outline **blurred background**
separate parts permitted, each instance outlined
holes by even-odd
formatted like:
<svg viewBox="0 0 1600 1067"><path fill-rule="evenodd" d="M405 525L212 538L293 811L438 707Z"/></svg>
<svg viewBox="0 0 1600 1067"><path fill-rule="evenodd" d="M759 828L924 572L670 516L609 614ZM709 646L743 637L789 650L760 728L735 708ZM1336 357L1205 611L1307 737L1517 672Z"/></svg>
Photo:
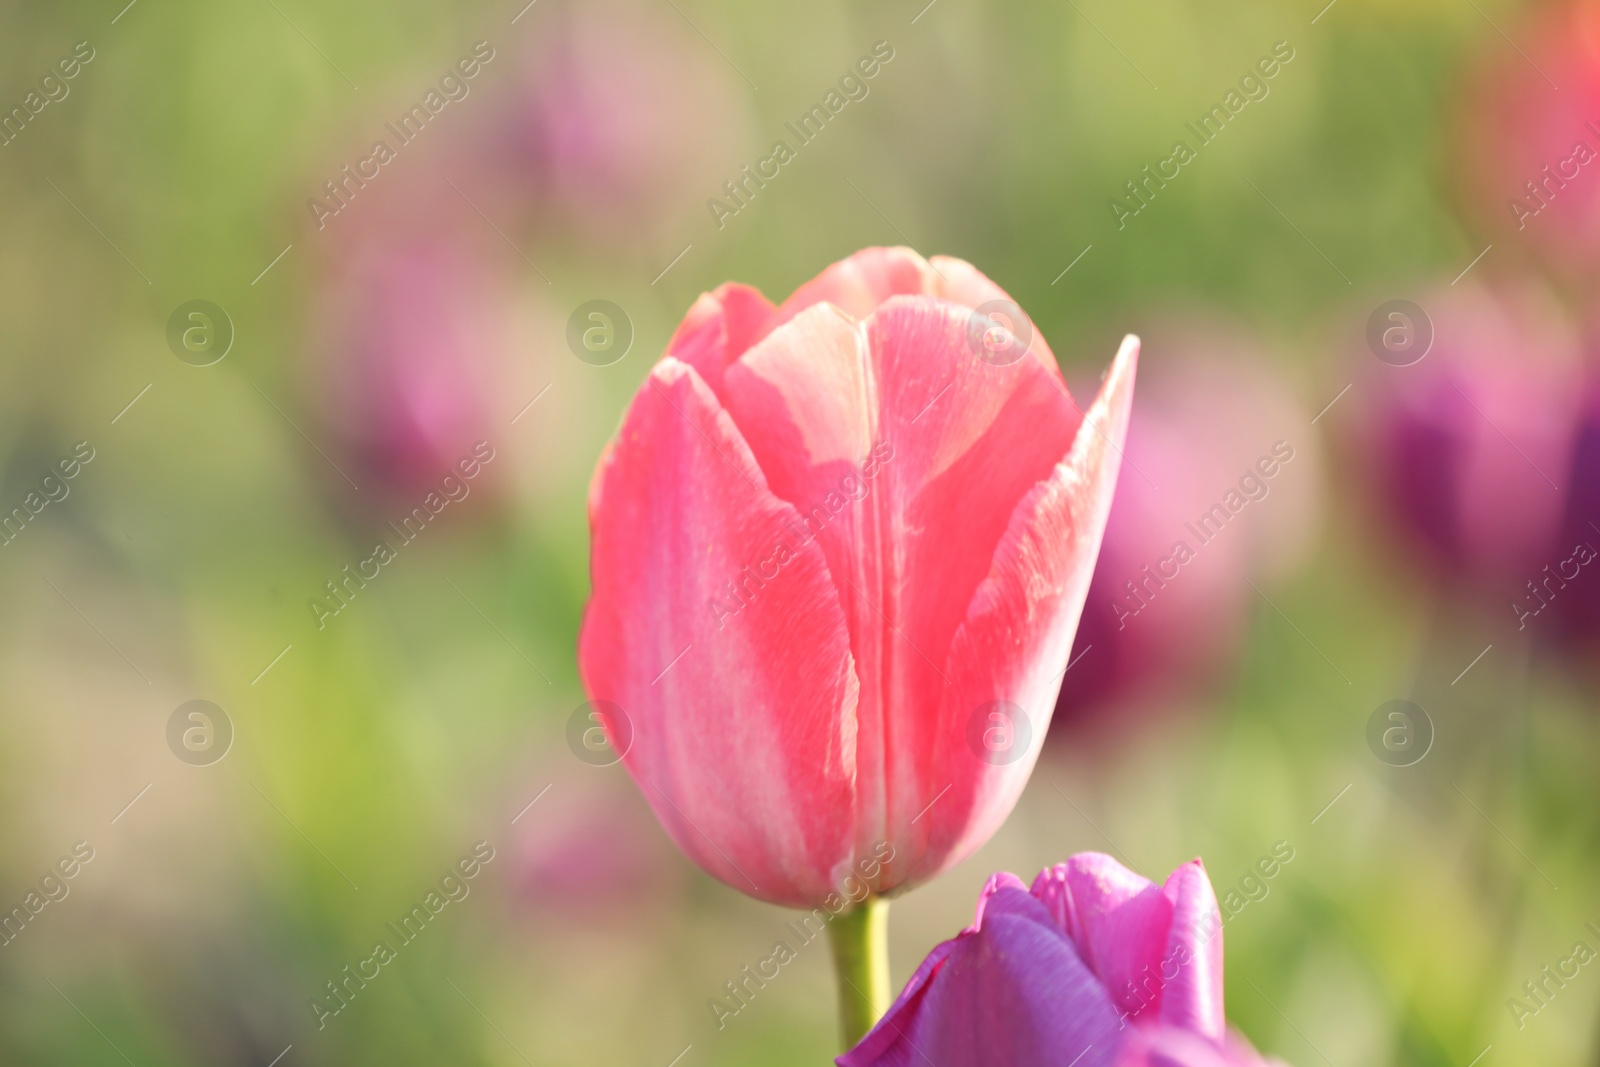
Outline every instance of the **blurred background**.
<svg viewBox="0 0 1600 1067"><path fill-rule="evenodd" d="M9 1064L823 1064L836 1051L831 966L819 942L719 1031L706 1003L780 937L787 914L710 881L675 853L623 771L568 739L582 701L572 655L587 584L586 482L630 397L697 293L733 278L778 298L859 246L894 243L967 258L1013 294L1086 392L1126 331L1146 338L1128 460L1054 728L1018 811L974 859L894 905L891 938L896 988L932 946L967 924L984 878L1103 849L1154 879L1199 854L1224 898L1229 1016L1264 1050L1301 1066L1600 1063L1600 971L1576 947L1600 950L1600 561L1600 4L1430 0L1043 2L616 0L489 3L103 0L8 7L0 15L0 659L0 1061ZM725 189L876 48L892 57L765 187L737 200ZM368 982L374 944L432 892L437 914ZM599 351L568 341L574 313L596 299L616 306ZM1209 539L1187 528L1219 503L1233 518ZM1207 144L1193 130L1215 105L1229 118ZM1267 880L1251 873L1274 850L1293 858Z"/></svg>

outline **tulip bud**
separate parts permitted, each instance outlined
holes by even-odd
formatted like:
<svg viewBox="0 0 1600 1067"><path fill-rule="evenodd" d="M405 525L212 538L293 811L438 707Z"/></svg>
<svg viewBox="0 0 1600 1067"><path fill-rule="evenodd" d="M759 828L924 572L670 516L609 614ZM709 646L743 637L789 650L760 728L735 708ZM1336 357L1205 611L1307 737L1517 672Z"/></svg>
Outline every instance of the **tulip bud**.
<svg viewBox="0 0 1600 1067"><path fill-rule="evenodd" d="M1040 873L1030 889L1010 873L994 874L981 892L973 925L933 949L879 1025L837 1062L841 1067L876 1067L923 1062L949 1066L1076 1064L1094 1067L1152 1067L1178 1064L1211 1067L1268 1067L1246 1040L1228 1028L1223 1011L1222 915L1203 865L1197 859L1179 868L1159 887L1099 853L1082 853Z"/></svg>
<svg viewBox="0 0 1600 1067"><path fill-rule="evenodd" d="M763 900L832 910L925 881L969 855L999 827L1025 784L1047 727L1117 479L1138 344L1129 337L1093 403L1072 401L1050 350L1000 289L962 260L922 258L907 249L868 249L830 268L776 309L754 290L731 284L699 299L640 390L596 473L591 493L591 597L579 642L579 667L592 700L620 707L632 724L624 762L678 846L712 875Z"/></svg>

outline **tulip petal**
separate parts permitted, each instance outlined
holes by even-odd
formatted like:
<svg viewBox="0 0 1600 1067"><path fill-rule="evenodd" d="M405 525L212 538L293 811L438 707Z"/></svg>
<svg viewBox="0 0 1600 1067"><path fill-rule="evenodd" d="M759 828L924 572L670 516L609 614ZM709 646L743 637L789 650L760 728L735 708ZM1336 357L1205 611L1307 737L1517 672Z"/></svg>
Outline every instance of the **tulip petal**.
<svg viewBox="0 0 1600 1067"><path fill-rule="evenodd" d="M1162 1026L1145 1028L1134 1028L1129 1031L1119 1052L1115 1067L1285 1067L1282 1060L1263 1058L1239 1032L1229 1030L1221 1045L1188 1031Z"/></svg>
<svg viewBox="0 0 1600 1067"><path fill-rule="evenodd" d="M1016 875L1010 872L997 872L988 879L980 892L975 911L974 923L964 932L974 932L981 928L988 902L1003 889L1015 889L1027 891L1027 888Z"/></svg>
<svg viewBox="0 0 1600 1067"><path fill-rule="evenodd" d="M992 302L1009 302L1019 312L1023 311L1001 287L968 262L953 257L933 256L928 261L937 278L934 294L966 307L975 309ZM1036 358L1059 379L1061 375L1056 359L1043 337L1029 321L1032 335L1028 342L1028 354Z"/></svg>
<svg viewBox="0 0 1600 1067"><path fill-rule="evenodd" d="M786 320L819 303L831 304L856 320L865 319L890 297L901 295L933 295L936 291L937 277L929 263L913 250L905 247L874 247L865 249L831 265L815 278L800 287L780 306L779 315Z"/></svg>
<svg viewBox="0 0 1600 1067"><path fill-rule="evenodd" d="M1161 970L1172 924L1173 906L1160 888L1103 853L1082 853L1040 873L1031 890L1072 939L1086 964L1106 986L1120 1011L1135 1019L1162 999L1164 978Z"/></svg>
<svg viewBox="0 0 1600 1067"><path fill-rule="evenodd" d="M820 549L794 536L800 520L792 507L773 496L741 435L697 372L671 356L660 363L636 398L595 482L591 500L593 594L580 637L579 665L590 696L618 704L631 719L634 739L625 763L675 842L703 868L736 888L769 901L805 906L835 889L851 860L856 679L842 611Z"/></svg>
<svg viewBox="0 0 1600 1067"><path fill-rule="evenodd" d="M931 877L962 859L987 839L1010 811L1028 779L1050 721L1098 551L1121 464L1139 347L1137 338L1126 338L1093 404L1077 423L1069 454L1042 477L1014 509L983 580L973 594L940 676L948 684L923 691L928 700L919 710L923 731L934 743L920 754L919 776L936 791L950 782L950 794L931 810L921 829L931 864L915 872L912 881ZM1015 720L1011 742L1021 747L1010 753L982 753L971 744L975 720L996 714L997 706ZM960 508L960 500L946 499L943 506ZM926 708L939 707L931 723ZM1045 429L1034 424L1027 429L1043 435ZM912 828L896 827L910 840Z"/></svg>
<svg viewBox="0 0 1600 1067"><path fill-rule="evenodd" d="M685 317L667 346L666 354L691 365L720 398L724 370L779 322L777 310L762 293L750 286L730 282L700 296Z"/></svg>
<svg viewBox="0 0 1600 1067"><path fill-rule="evenodd" d="M1168 878L1162 891L1173 907L1172 924L1164 958L1179 964L1175 977L1162 976L1166 983L1159 1016L1164 1024L1201 1033L1220 1043L1227 1033L1223 999L1223 942L1221 917L1214 891L1201 860L1197 859L1178 868Z"/></svg>
<svg viewBox="0 0 1600 1067"><path fill-rule="evenodd" d="M1260 1060L1240 1054L1230 1055L1208 1040L1187 1031L1163 1028L1134 1028L1129 1033L1119 1051L1115 1067L1256 1067Z"/></svg>
<svg viewBox="0 0 1600 1067"><path fill-rule="evenodd" d="M967 316L953 305L924 297L897 296L858 325L827 304L813 304L767 336L727 370L724 400L779 497L796 506L823 549L846 613L861 689L857 739L857 850L864 856L878 840L912 843L885 866L875 888L895 887L918 861L929 826L917 818L958 775L970 777L990 770L966 750L946 753L931 711L949 700L951 644L994 560L1019 503L1048 479L1071 445L1081 417L1054 370L1027 358L1000 367L981 360L967 341ZM1099 535L1088 541L1060 523L1078 521L1072 512L1047 531L1065 543L1044 553L1089 569ZM1032 654L1016 641L1000 658ZM1039 597L1022 597L1024 611L1036 608ZM1106 474L1098 468L1060 478Z"/></svg>
<svg viewBox="0 0 1600 1067"><path fill-rule="evenodd" d="M909 247L871 247L834 264L792 294L777 312L783 322L820 303L832 304L857 321L865 318L893 296L930 295L972 309L991 302L1003 301L1017 306L1007 292L967 261L945 255L925 259ZM1041 335L1034 331L1028 351L1059 378L1060 372L1054 356Z"/></svg>
<svg viewBox="0 0 1600 1067"><path fill-rule="evenodd" d="M906 1043L906 1029L915 1027L915 1021L923 1006L927 990L947 958L967 934L960 935L937 945L924 960L885 1015L857 1045L835 1061L841 1067L886 1067L914 1062L907 1057L917 1051Z"/></svg>
<svg viewBox="0 0 1600 1067"><path fill-rule="evenodd" d="M1108 1067L1114 1060L1121 1023L1104 990L1041 904L1016 885L1006 884L988 897L980 927L938 947L884 1018L857 1047L836 1061L842 1067L912 1067L932 1063L942 1067L984 1067L993 1063L1015 1067Z"/></svg>

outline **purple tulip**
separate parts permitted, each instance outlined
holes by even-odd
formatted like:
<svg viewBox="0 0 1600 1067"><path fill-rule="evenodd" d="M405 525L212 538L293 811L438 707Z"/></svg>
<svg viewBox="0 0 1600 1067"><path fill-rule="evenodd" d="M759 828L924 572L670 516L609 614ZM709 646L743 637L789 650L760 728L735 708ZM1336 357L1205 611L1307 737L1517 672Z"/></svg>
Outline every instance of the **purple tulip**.
<svg viewBox="0 0 1600 1067"><path fill-rule="evenodd" d="M621 248L638 246L642 232L706 216L702 205L745 160L750 124L742 87L730 71L668 8L665 15L634 5L587 3L552 12L546 33L525 65L524 83L510 109L492 126L496 136L506 139L505 161L517 178L522 196L541 204L551 222Z"/></svg>
<svg viewBox="0 0 1600 1067"><path fill-rule="evenodd" d="M906 1067L931 1062L943 1067L974 1067L998 1063L1019 1067L1262 1067L1264 1062L1244 1040L1228 1030L1223 1011L1221 915L1202 862L1183 864L1159 887L1100 853L1081 853L1039 874L1030 890L1009 872L993 875L980 895L974 925L933 949L884 1018L856 1047L836 1061L842 1067Z"/></svg>
<svg viewBox="0 0 1600 1067"><path fill-rule="evenodd" d="M1419 363L1396 367L1365 357L1370 367L1366 390L1348 399L1357 445L1365 452L1369 483L1376 489L1379 505L1433 577L1484 596L1495 609L1522 594L1551 559L1573 475L1569 470L1581 388L1577 334L1549 297L1530 287L1487 289L1464 285L1443 290L1421 301L1435 331L1431 348Z"/></svg>
<svg viewBox="0 0 1600 1067"><path fill-rule="evenodd" d="M510 375L513 311L509 280L492 258L448 240L428 238L365 244L334 265L315 345L319 361L310 386L361 485L371 481L408 499L436 486L481 441L496 436L507 400L501 396ZM478 490L498 482L496 470L473 485Z"/></svg>
<svg viewBox="0 0 1600 1067"><path fill-rule="evenodd" d="M1561 637L1569 642L1588 642L1600 636L1600 379L1590 384L1574 435L1564 517L1558 539L1551 553L1557 574L1570 574L1575 567L1578 575L1557 589L1553 599Z"/></svg>
<svg viewBox="0 0 1600 1067"><path fill-rule="evenodd" d="M675 862L645 807L636 796L568 787L568 801L539 820L525 820L510 845L509 879L515 898L531 912L562 920L580 919L591 922L629 922L654 919L677 903L684 866Z"/></svg>

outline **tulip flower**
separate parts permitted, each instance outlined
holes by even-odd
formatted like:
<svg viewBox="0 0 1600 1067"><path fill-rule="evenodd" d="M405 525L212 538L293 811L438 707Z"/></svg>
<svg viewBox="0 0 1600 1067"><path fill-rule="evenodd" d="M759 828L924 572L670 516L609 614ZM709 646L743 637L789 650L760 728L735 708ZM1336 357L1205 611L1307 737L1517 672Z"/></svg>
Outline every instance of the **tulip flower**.
<svg viewBox="0 0 1600 1067"><path fill-rule="evenodd" d="M1474 72L1459 113L1470 209L1490 222L1495 244L1513 255L1530 251L1552 266L1591 272L1600 265L1600 71L1600 9L1587 0L1560 0L1551 4L1529 6L1523 25L1510 31L1520 44L1513 47L1493 38L1489 59Z"/></svg>
<svg viewBox="0 0 1600 1067"><path fill-rule="evenodd" d="M364 484L372 480L407 504L437 485L495 426L497 393L508 380L512 317L509 281L491 258L452 242L430 239L363 245L339 262L327 284L329 295L319 319L315 344L317 363L306 383ZM482 477L470 488L482 490L496 480Z"/></svg>
<svg viewBox="0 0 1600 1067"><path fill-rule="evenodd" d="M668 8L660 12L639 5L602 2L553 9L519 74L513 99L497 104L495 117L481 137L498 146L499 161L520 197L544 207L543 225L558 225L619 250L639 246L641 234L657 232L688 205L698 205L749 157L750 116L737 80Z"/></svg>
<svg viewBox="0 0 1600 1067"><path fill-rule="evenodd" d="M832 266L777 308L749 286L727 284L697 301L638 393L597 470L590 494L592 591L579 642L579 668L590 696L620 710L607 726L630 771L676 844L710 875L761 900L836 913L932 878L974 852L1005 819L1027 780L1048 724L1114 491L1135 371L1137 339L1125 341L1093 404L1081 410L1069 394L1052 354L998 287L964 261L870 248ZM886 969L869 979L888 999Z"/></svg>
<svg viewBox="0 0 1600 1067"><path fill-rule="evenodd" d="M568 794L565 805L537 820L523 820L509 846L509 881L515 898L528 912L566 922L576 920L616 924L651 925L678 903L681 866L651 825L651 818L635 796L591 789L581 790L562 782Z"/></svg>
<svg viewBox="0 0 1600 1067"><path fill-rule="evenodd" d="M1600 546L1600 381L1593 381L1587 389L1581 415L1574 432L1563 521L1550 555L1560 580L1551 589L1559 640L1580 650L1600 636Z"/></svg>
<svg viewBox="0 0 1600 1067"><path fill-rule="evenodd" d="M1227 1028L1223 1007L1221 913L1202 862L1183 864L1160 887L1101 853L1081 853L1040 873L1029 889L1012 873L995 874L982 889L973 926L933 949L884 1018L857 1046L836 1061L842 1067L907 1067L929 1063L950 1067L1002 1064L1017 1067L1266 1067L1247 1042Z"/></svg>

